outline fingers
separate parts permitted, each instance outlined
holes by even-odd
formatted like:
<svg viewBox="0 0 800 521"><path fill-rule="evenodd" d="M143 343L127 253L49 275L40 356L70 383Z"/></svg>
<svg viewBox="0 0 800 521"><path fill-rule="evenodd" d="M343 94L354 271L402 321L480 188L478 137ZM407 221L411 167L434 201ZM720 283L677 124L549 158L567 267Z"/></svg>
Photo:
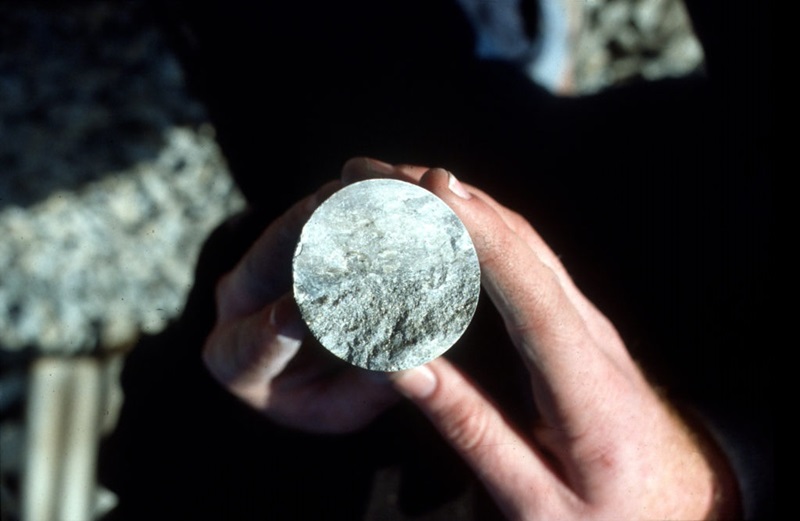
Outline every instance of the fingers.
<svg viewBox="0 0 800 521"><path fill-rule="evenodd" d="M510 229L500 214L480 197L472 194L465 199L453 176L440 169L432 169L419 182L445 201L463 221L474 242L481 266L484 287L502 316L513 341L530 367L537 403L547 423L565 428L567 436L579 436L591 428L592 423L612 414L606 401L609 389L614 392L619 379L607 355L599 348L578 309L564 288L557 272L534 251L526 241Z"/></svg>
<svg viewBox="0 0 800 521"><path fill-rule="evenodd" d="M361 368L347 367L340 360L334 369L314 374L294 374L290 371L281 375L273 381L271 391L274 397L270 404L270 415L284 425L295 425L312 432L339 433L352 432L366 426L389 407L398 402L401 397L386 378Z"/></svg>
<svg viewBox="0 0 800 521"><path fill-rule="evenodd" d="M632 375L636 372L636 368L632 365L626 349L614 326L577 287L562 262L525 218L519 214L503 206L479 189L465 184L466 189L472 194L477 196L498 214L511 231L519 237L533 252L543 264L552 270L565 293L586 325L588 331L597 343L598 347L613 359L619 368ZM450 185L462 183L449 182Z"/></svg>
<svg viewBox="0 0 800 521"><path fill-rule="evenodd" d="M421 408L444 437L474 469L510 519L608 518L609 511L616 517L654 517L653 512L683 512L665 500L662 491L677 483L685 491L685 476L700 474L700 506L707 508L708 470L685 470L705 463L688 435L666 417L664 407L635 366L613 327L575 286L560 261L526 220L474 187L463 185L445 170L416 167L397 167L367 160L354 160L345 167L345 182L374 177L391 177L417 183L442 199L457 214L470 233L481 264L484 287L504 319L509 334L528 365L541 422L528 436L528 442L514 430L491 401L444 358L392 376L395 388Z"/></svg>
<svg viewBox="0 0 800 521"><path fill-rule="evenodd" d="M500 215L479 197L459 195L455 179L444 170L435 169L430 171L421 184L443 199L459 216L469 231L475 245L484 275L484 285L504 319L514 340L532 356L537 345L570 342L580 339L585 332L583 323L563 291L556 273L516 234L510 230Z"/></svg>
<svg viewBox="0 0 800 521"><path fill-rule="evenodd" d="M265 308L239 320L218 326L209 337L203 349L203 359L211 374L224 386L256 408L264 408L270 395L264 393L264 388L276 376L281 373L300 348L305 332L301 317L291 293L287 293Z"/></svg>
<svg viewBox="0 0 800 521"><path fill-rule="evenodd" d="M270 224L232 271L222 278L217 288L218 320L224 322L232 318L250 314L266 305L291 288L291 261L302 227L319 204L341 187L340 181L333 181L323 186L316 192L293 205L287 212Z"/></svg>
<svg viewBox="0 0 800 521"><path fill-rule="evenodd" d="M430 420L445 439L456 449L479 476L510 519L524 518L524 508L519 498L530 498L534 494L543 499L541 503L560 501L568 492L550 473L547 464L541 457L507 422L489 400L446 359L440 358L424 366L394 374L392 378L396 389L415 403ZM538 506L543 511L548 509L542 504Z"/></svg>

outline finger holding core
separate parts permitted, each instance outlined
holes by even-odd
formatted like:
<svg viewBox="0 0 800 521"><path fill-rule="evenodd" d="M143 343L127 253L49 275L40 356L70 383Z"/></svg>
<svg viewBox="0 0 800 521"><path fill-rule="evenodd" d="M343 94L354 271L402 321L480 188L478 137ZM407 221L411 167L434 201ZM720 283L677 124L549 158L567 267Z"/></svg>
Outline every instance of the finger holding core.
<svg viewBox="0 0 800 521"><path fill-rule="evenodd" d="M377 371L397 371L419 366L442 355L462 336L473 317L480 293L480 267L470 236L460 220L446 204L430 192L410 182L388 179L370 179L346 186L320 205L303 228L293 259L293 291L300 311L311 332L324 347L340 358L356 366Z"/></svg>

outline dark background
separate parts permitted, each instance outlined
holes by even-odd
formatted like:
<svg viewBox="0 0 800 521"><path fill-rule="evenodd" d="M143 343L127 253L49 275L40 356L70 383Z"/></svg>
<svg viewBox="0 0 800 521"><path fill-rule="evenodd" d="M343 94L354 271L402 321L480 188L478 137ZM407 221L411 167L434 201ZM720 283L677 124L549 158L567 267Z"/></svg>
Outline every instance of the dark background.
<svg viewBox="0 0 800 521"><path fill-rule="evenodd" d="M198 2L186 11L179 2L169 2L152 11L135 2L76 2L68 9L55 2L19 2L57 24L18 24L14 3L3 6L2 47L19 53L32 49L26 42L86 42L92 52L62 53L63 62L83 69L89 63L111 66L119 78L94 101L114 109L111 125L95 127L91 140L62 140L52 159L82 173L76 185L66 176L27 177L15 203L28 206L55 188L74 187L157 153L160 143L157 130L176 122L198 125L210 118L231 170L246 196L266 213L279 213L290 203L336 173L347 156L366 154L390 161L440 165L493 194L503 203L527 216L560 256L580 286L619 327L634 356L675 398L709 411L757 451L771 451L774 367L772 251L771 104L767 2L687 2L706 54L704 69L686 77L650 82L628 77L598 94L573 99L554 98L507 63L474 61L470 26L450 4L414 2L323 4L310 15L309 3L255 8L243 2ZM188 75L190 98L203 108L180 106L180 97L166 96L156 103L164 112L144 110L132 101L129 78L149 78L148 61L163 52L177 52ZM48 109L62 97L82 92L54 84L26 91L40 94L34 105L4 104L2 174L4 184L21 164L13 146L15 123L33 120L44 127L58 122ZM158 27L169 48L160 40L141 44L129 68L118 61L140 27ZM0 78L31 73L22 53L3 60ZM3 353L8 375L29 362L30 351L23 355ZM23 402L19 400L3 410L4 420L19 421ZM17 491L13 472L3 490ZM757 477L771 490L771 474ZM42 30L49 26L61 31L52 37Z"/></svg>

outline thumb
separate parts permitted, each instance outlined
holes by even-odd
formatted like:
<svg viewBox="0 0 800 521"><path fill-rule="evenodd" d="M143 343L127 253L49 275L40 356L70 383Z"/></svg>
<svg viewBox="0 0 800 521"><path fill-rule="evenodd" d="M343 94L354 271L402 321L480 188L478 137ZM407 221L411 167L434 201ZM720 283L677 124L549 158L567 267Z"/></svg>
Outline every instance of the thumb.
<svg viewBox="0 0 800 521"><path fill-rule="evenodd" d="M545 493L555 486L540 455L515 431L494 405L480 390L446 359L439 358L426 365L394 374L391 378L396 389L419 407L449 444L466 460L507 513L518 513L516 498L525 497L525 491L515 489L524 486L529 495L532 485Z"/></svg>

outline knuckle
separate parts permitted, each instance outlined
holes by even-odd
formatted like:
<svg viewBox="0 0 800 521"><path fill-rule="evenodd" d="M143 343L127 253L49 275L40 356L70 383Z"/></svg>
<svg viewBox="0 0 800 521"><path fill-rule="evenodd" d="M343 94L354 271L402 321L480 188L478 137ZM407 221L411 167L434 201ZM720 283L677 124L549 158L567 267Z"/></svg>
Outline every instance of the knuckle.
<svg viewBox="0 0 800 521"><path fill-rule="evenodd" d="M442 421L443 429L443 434L455 446L461 450L467 452L473 451L487 445L491 436L492 414L485 405L475 403L455 407L444 416Z"/></svg>

